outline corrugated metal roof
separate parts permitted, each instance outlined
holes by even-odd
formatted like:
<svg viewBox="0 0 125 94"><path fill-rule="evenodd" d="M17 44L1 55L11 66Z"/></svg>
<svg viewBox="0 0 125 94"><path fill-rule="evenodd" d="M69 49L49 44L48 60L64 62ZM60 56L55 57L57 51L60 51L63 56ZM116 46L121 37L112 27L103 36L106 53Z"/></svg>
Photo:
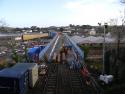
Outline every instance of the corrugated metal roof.
<svg viewBox="0 0 125 94"><path fill-rule="evenodd" d="M7 69L2 69L4 70L0 71L0 77L4 77L15 78L19 78L28 70L24 69L17 69L5 68Z"/></svg>
<svg viewBox="0 0 125 94"><path fill-rule="evenodd" d="M86 43L103 43L104 42L104 38L100 36L98 37L91 36L85 37L84 38L79 36L73 36L72 39L77 43L81 43L79 44ZM116 40L113 38L105 37L105 42L108 43L112 43Z"/></svg>
<svg viewBox="0 0 125 94"><path fill-rule="evenodd" d="M0 77L6 77L15 78L19 78L29 69L36 65L35 63L17 63L17 64L10 68L6 68L0 71Z"/></svg>
<svg viewBox="0 0 125 94"><path fill-rule="evenodd" d="M29 69L37 65L36 63L18 63L14 66L10 68L12 69L16 69L20 68L25 69Z"/></svg>

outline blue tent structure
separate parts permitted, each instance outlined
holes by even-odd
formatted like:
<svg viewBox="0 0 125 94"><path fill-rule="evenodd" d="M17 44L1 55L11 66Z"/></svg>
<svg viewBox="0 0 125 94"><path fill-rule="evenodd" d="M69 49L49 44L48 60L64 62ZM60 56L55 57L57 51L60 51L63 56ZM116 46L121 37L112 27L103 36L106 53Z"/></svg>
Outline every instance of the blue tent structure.
<svg viewBox="0 0 125 94"><path fill-rule="evenodd" d="M45 48L45 44L44 46L35 47L31 48L28 49L28 53L27 53L29 58L34 61L33 58L34 60L34 56L39 56L39 53Z"/></svg>
<svg viewBox="0 0 125 94"><path fill-rule="evenodd" d="M28 51L28 55L29 57L33 57L33 55L38 54L40 52L40 48L38 47L32 47L34 48L29 48Z"/></svg>

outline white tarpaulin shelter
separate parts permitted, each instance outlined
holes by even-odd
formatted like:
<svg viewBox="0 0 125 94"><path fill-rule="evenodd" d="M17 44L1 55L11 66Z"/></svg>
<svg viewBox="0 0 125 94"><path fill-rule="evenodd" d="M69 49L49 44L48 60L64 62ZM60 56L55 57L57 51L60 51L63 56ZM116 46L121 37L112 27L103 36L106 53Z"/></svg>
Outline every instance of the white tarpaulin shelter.
<svg viewBox="0 0 125 94"><path fill-rule="evenodd" d="M104 42L104 38L100 36L98 37L90 36L86 37L74 36L70 38L77 43L81 44L86 43L103 43ZM116 40L114 38L110 38L106 37L105 40L106 43L112 43Z"/></svg>

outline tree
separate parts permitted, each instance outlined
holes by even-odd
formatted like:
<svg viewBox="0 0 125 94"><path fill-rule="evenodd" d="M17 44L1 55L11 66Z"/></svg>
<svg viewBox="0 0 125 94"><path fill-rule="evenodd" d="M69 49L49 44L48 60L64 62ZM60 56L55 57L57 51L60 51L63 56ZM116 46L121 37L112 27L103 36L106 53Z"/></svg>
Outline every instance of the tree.
<svg viewBox="0 0 125 94"><path fill-rule="evenodd" d="M73 24L69 24L70 27L74 27L74 25Z"/></svg>
<svg viewBox="0 0 125 94"><path fill-rule="evenodd" d="M30 60L29 60L27 55L28 51L26 44L24 47L24 53L25 51L24 57L26 61L26 62L30 62Z"/></svg>
<svg viewBox="0 0 125 94"><path fill-rule="evenodd" d="M16 51L14 50L16 49L12 49L12 53L13 53L12 58L17 64L19 61L19 57Z"/></svg>
<svg viewBox="0 0 125 94"><path fill-rule="evenodd" d="M87 59L87 58L89 51L90 47L86 45L87 46L80 45L80 47L84 52L84 56L85 62Z"/></svg>
<svg viewBox="0 0 125 94"><path fill-rule="evenodd" d="M60 31L63 32L65 30L62 28L60 28Z"/></svg>
<svg viewBox="0 0 125 94"><path fill-rule="evenodd" d="M2 27L7 26L7 25L4 19L0 19L0 27Z"/></svg>
<svg viewBox="0 0 125 94"><path fill-rule="evenodd" d="M125 4L125 0L121 0L119 1L123 4Z"/></svg>
<svg viewBox="0 0 125 94"><path fill-rule="evenodd" d="M116 42L116 49L115 47L114 52L110 53L113 55L114 60L112 64L114 64L112 66L114 71L114 75L115 75L117 79L119 75L118 73L120 72L117 72L121 69L119 67L121 63L120 64L121 60L120 57L122 53L121 50L121 44L122 46L121 42L123 38L125 35L125 30L124 32L125 27L124 23L125 25L125 16L122 15L121 24L119 27L117 24L117 19L111 19L110 21L110 25L111 35L115 38Z"/></svg>
<svg viewBox="0 0 125 94"><path fill-rule="evenodd" d="M88 25L82 25L81 28L84 29L92 29L92 26Z"/></svg>
<svg viewBox="0 0 125 94"><path fill-rule="evenodd" d="M0 19L0 32L7 32L7 26L8 26L5 20L4 19Z"/></svg>
<svg viewBox="0 0 125 94"><path fill-rule="evenodd" d="M15 49L16 44L15 41L14 42L11 38L10 46L12 50L12 58L17 64L19 61L19 57Z"/></svg>

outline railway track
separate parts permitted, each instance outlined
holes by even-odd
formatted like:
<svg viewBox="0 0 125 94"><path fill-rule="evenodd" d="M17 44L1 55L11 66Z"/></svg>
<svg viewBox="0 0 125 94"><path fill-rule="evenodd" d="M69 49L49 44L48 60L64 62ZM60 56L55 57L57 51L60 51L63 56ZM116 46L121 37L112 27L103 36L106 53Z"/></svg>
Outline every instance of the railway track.
<svg viewBox="0 0 125 94"><path fill-rule="evenodd" d="M79 72L79 71L69 69L69 66L68 66L64 64L50 64L50 67L47 75L46 82L45 87L44 85L44 90L42 94L81 94L85 93L83 94L88 94L88 92L91 92L91 94L96 94L96 93L92 91L95 90L91 87L89 87L85 84L84 80Z"/></svg>
<svg viewBox="0 0 125 94"><path fill-rule="evenodd" d="M29 89L31 90L26 94L101 94L103 93L98 93L96 92L94 87L92 86L94 85L86 85L85 80L82 76L79 71L75 70L71 70L68 65L64 64L59 64L51 63L53 64L48 64L48 73L44 76L40 76L40 77L37 83L33 89Z"/></svg>
<svg viewBox="0 0 125 94"><path fill-rule="evenodd" d="M39 80L36 86L34 87L36 88L30 91L33 91L27 94L100 94L100 88L94 79L91 76L91 84L89 85L86 84L86 79L83 77L82 76L78 70L70 69L68 64L64 63L66 64L56 63L50 63L52 64L48 64L48 71L46 75L41 78L39 78ZM69 38L68 40L66 36L60 36L55 46L54 47L53 53L54 52L58 54L60 51L60 47L63 45L61 44L68 45L72 44L71 42L70 44ZM73 49L73 53L75 57L75 52ZM70 57L72 56L70 55L69 55Z"/></svg>
<svg viewBox="0 0 125 94"><path fill-rule="evenodd" d="M71 76L72 90L72 94L83 94L84 91L82 90L84 90L83 85L84 87L83 82L83 81L81 77L81 76L78 71L72 70L70 72Z"/></svg>
<svg viewBox="0 0 125 94"><path fill-rule="evenodd" d="M58 69L58 65L56 64L51 64L51 67L49 64L49 68L48 73L46 79L46 83L44 87L43 93L41 94L56 94L57 83L57 79L58 75L57 77Z"/></svg>

